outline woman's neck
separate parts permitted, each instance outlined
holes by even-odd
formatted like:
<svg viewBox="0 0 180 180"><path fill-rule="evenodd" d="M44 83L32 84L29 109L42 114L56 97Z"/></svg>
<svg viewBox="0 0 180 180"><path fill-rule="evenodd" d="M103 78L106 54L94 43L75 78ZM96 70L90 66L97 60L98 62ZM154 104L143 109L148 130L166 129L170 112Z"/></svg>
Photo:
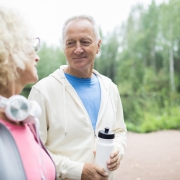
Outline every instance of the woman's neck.
<svg viewBox="0 0 180 180"><path fill-rule="evenodd" d="M22 122L17 122L13 121L8 118L7 117L4 112L0 112L0 119L4 121L8 122L12 124L18 125L22 125Z"/></svg>

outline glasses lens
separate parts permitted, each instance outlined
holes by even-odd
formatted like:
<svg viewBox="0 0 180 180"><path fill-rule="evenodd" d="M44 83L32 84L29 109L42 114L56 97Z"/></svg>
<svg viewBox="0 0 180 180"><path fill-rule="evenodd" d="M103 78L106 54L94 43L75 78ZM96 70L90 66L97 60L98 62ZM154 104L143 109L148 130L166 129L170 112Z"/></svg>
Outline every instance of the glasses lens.
<svg viewBox="0 0 180 180"><path fill-rule="evenodd" d="M34 38L32 42L33 47L36 53L37 52L38 52L40 48L40 38Z"/></svg>

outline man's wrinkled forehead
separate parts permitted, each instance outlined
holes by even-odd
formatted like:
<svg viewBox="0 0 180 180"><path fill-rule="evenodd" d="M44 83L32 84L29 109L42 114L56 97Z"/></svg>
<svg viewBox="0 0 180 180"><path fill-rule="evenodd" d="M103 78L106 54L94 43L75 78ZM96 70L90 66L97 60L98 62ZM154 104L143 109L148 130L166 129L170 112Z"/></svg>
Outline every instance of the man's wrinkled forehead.
<svg viewBox="0 0 180 180"><path fill-rule="evenodd" d="M66 21L63 27L62 34L63 45L64 45L67 34L67 29L68 31L70 27L74 27L70 29L74 30L72 29L76 29L79 27L77 26L84 25L84 28L86 23L87 26L87 28L88 26L90 31L90 29L93 31L91 31L93 34L93 40L95 35L95 41L97 41L97 43L100 39L99 30L97 26L95 24L94 19L92 22L91 19L80 17L82 18L77 18L68 20Z"/></svg>
<svg viewBox="0 0 180 180"><path fill-rule="evenodd" d="M66 26L64 30L64 39L66 39L67 34L76 34L74 33L78 34L78 32L81 33L79 32L83 33L82 32L90 34L94 37L96 38L95 32L94 31L93 26L91 22L85 19L75 19L77 20L73 20L69 22Z"/></svg>
<svg viewBox="0 0 180 180"><path fill-rule="evenodd" d="M85 26L89 27L93 29L93 25L92 24L89 20L85 19L75 19L70 21L66 24L65 29L65 31L66 33L67 29L73 26L76 27Z"/></svg>

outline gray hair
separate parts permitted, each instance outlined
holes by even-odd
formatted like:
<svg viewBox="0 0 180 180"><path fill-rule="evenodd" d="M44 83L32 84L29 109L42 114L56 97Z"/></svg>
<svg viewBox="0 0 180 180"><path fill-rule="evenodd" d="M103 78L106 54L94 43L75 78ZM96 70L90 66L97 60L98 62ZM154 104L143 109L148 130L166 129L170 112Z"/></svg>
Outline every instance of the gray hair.
<svg viewBox="0 0 180 180"><path fill-rule="evenodd" d="M67 19L64 24L63 26L62 33L62 37L63 43L64 45L65 35L65 29L68 23L75 20L88 20L93 26L94 33L97 41L101 40L100 39L100 35L98 26L95 21L93 17L89 15L75 15L77 16L73 16Z"/></svg>
<svg viewBox="0 0 180 180"><path fill-rule="evenodd" d="M18 78L18 68L23 69L25 68L25 64L24 62L29 60L29 57L32 52L31 36L30 33L29 28L24 22L20 15L15 10L3 7L0 7L0 93L1 93L7 89L8 85L17 78Z"/></svg>

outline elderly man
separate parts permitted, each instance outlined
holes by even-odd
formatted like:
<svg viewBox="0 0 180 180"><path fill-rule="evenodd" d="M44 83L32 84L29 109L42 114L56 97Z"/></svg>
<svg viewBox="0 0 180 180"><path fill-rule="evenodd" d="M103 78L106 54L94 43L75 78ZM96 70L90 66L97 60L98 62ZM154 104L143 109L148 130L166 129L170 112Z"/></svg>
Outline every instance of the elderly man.
<svg viewBox="0 0 180 180"><path fill-rule="evenodd" d="M114 145L114 149L111 155L107 161L107 167L111 172L117 169L123 156L126 145L126 127L124 123L122 105L117 87L109 78L102 75L93 69L96 55L100 52L101 41L97 25L91 16L82 15L72 17L65 22L62 32L64 51L68 64L62 66L49 76L43 79L33 86L29 96L29 99L38 101L42 109L42 115L40 118L40 135L44 144L50 153L57 167L57 175L59 179L92 180L103 180L112 179L112 173L108 173L101 167L95 164L95 152L96 138L98 131L108 127L115 133Z"/></svg>

